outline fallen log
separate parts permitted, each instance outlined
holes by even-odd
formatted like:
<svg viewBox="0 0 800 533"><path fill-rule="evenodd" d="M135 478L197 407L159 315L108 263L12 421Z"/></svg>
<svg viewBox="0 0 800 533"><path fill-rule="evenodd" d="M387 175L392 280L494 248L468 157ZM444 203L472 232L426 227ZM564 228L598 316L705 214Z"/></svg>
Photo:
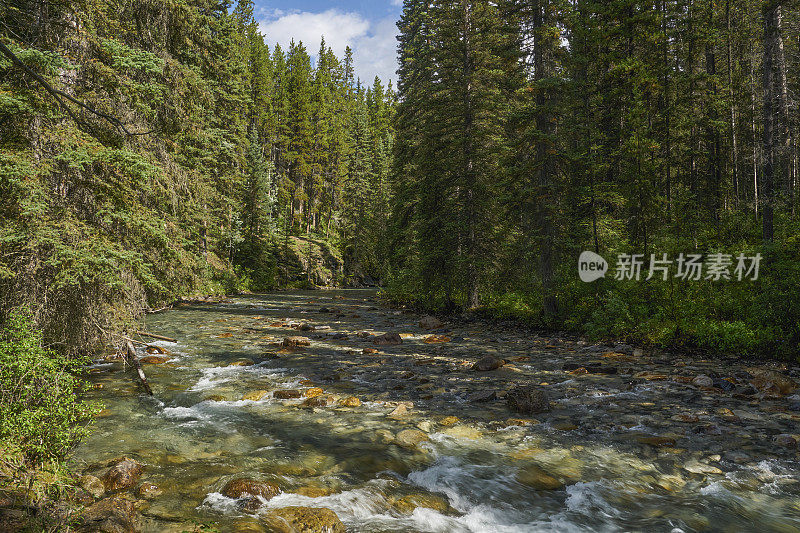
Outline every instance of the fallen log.
<svg viewBox="0 0 800 533"><path fill-rule="evenodd" d="M141 382L144 388L148 395L153 396L153 393L148 383L140 362L139 361L137 356L132 342L127 340L126 344L127 352L127 358L136 369Z"/></svg>
<svg viewBox="0 0 800 533"><path fill-rule="evenodd" d="M138 334L139 335L157 339L166 341L168 342L177 343L177 340L175 339L150 333L141 331L135 331L134 333Z"/></svg>

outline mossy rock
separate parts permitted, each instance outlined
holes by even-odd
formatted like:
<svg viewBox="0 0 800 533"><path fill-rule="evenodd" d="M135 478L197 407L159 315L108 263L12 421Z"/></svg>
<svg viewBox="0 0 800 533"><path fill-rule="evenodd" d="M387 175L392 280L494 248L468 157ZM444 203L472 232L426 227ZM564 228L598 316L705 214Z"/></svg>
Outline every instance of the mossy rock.
<svg viewBox="0 0 800 533"><path fill-rule="evenodd" d="M274 533L346 533L346 529L336 514L331 509L295 506L291 506L273 510L264 515L264 522Z"/></svg>

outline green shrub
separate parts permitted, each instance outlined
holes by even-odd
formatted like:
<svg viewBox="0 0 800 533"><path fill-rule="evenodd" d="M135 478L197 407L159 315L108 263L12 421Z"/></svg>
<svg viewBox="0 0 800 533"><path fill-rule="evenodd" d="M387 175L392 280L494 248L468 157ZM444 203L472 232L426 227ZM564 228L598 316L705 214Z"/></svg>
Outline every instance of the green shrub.
<svg viewBox="0 0 800 533"><path fill-rule="evenodd" d="M17 309L10 312L4 328L0 333L0 447L6 450L18 450L31 466L62 459L69 451L88 431L87 425L98 408L80 398L88 385L76 376L82 361L69 358L42 346L41 334L32 327L29 311Z"/></svg>

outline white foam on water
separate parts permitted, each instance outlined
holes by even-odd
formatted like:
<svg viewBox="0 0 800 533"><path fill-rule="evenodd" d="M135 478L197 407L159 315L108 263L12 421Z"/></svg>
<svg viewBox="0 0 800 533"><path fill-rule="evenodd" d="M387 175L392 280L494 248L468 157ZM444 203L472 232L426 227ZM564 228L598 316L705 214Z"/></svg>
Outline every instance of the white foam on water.
<svg viewBox="0 0 800 533"><path fill-rule="evenodd" d="M260 377L269 377L274 379L281 378L288 369L282 368L265 368L262 363L248 366L220 366L201 369L201 376L197 383L187 390L194 392L208 390L239 376L249 374L253 374Z"/></svg>

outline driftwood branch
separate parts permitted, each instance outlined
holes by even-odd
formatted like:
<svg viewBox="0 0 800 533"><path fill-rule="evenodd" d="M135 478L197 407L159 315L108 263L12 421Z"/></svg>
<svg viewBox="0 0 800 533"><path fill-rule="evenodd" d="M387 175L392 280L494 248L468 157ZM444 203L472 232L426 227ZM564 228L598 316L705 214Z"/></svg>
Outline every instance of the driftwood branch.
<svg viewBox="0 0 800 533"><path fill-rule="evenodd" d="M167 337L146 332L140 331L135 331L136 334L142 336L153 338L160 340L163 340L169 342L175 343L179 342L175 339Z"/></svg>
<svg viewBox="0 0 800 533"><path fill-rule="evenodd" d="M0 52L8 58L47 90L60 104L75 122L82 123L63 99L66 99L93 114L107 121L124 132L127 136L147 135L153 133L154 130L143 132L132 132L127 129L121 120L104 112L97 110L66 93L55 88L40 75L23 63L5 44L0 41Z"/></svg>
<svg viewBox="0 0 800 533"><path fill-rule="evenodd" d="M139 361L137 356L132 342L127 340L126 344L127 354L127 358L132 364L136 369L141 382L144 388L148 395L153 396L153 393L148 383L140 362Z"/></svg>

